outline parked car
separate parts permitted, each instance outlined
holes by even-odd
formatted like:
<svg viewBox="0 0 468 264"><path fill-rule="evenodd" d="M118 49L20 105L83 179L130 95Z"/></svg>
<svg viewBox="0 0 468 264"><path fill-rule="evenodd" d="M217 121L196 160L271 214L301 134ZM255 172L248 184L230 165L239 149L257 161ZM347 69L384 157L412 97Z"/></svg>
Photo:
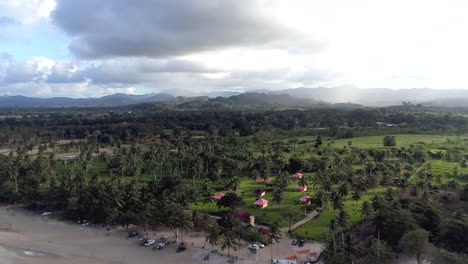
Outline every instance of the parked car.
<svg viewBox="0 0 468 264"><path fill-rule="evenodd" d="M179 252L185 251L187 249L185 245L186 244L181 244L177 247L176 251Z"/></svg>
<svg viewBox="0 0 468 264"><path fill-rule="evenodd" d="M255 244L252 244L247 247L251 250L256 250L260 249L259 245Z"/></svg>
<svg viewBox="0 0 468 264"><path fill-rule="evenodd" d="M145 247L148 247L155 243L155 240L151 239L148 239L144 244Z"/></svg>
<svg viewBox="0 0 468 264"><path fill-rule="evenodd" d="M143 237L141 239L140 237L139 244L140 246L144 246L148 239L149 238Z"/></svg>
<svg viewBox="0 0 468 264"><path fill-rule="evenodd" d="M166 243L164 242L160 242L159 244L158 242L157 249L159 250L163 249L165 247Z"/></svg>
<svg viewBox="0 0 468 264"><path fill-rule="evenodd" d="M297 239L293 239L292 241L292 245L297 245L298 244L298 240Z"/></svg>
<svg viewBox="0 0 468 264"><path fill-rule="evenodd" d="M305 242L304 240L299 240L298 245L300 247L304 246Z"/></svg>
<svg viewBox="0 0 468 264"><path fill-rule="evenodd" d="M129 233L128 231L128 238L132 238L138 236L138 232L134 231L130 231Z"/></svg>
<svg viewBox="0 0 468 264"><path fill-rule="evenodd" d="M258 242L253 244L256 245L260 248L264 248L266 246L263 244Z"/></svg>

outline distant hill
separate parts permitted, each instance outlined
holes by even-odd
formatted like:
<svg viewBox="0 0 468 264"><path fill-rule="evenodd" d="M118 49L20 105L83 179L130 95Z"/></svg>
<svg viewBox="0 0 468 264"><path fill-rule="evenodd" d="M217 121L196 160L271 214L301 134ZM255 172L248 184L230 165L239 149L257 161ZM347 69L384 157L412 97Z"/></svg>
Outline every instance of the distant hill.
<svg viewBox="0 0 468 264"><path fill-rule="evenodd" d="M458 89L430 89L426 88L416 89L405 89L395 90L382 88L366 89L361 89L354 86L340 86L331 88L320 87L316 88L299 88L270 91L266 90L252 90L244 93L233 91L216 91L208 93L192 91L185 92L181 89L168 90L163 93L138 95L126 94L119 93L98 98L69 98L65 97L45 98L35 98L23 96L0 96L0 107L88 107L121 106L145 103L161 102L174 106L178 105L182 108L209 108L233 105L256 107L264 106L301 107L317 107L334 105L334 107L386 106L400 105L404 102L429 106L446 107L468 107L468 90Z"/></svg>
<svg viewBox="0 0 468 264"><path fill-rule="evenodd" d="M326 88L321 87L315 88L299 88L274 91L268 92L275 94L286 94L297 97L314 99L332 103L347 103L347 102L371 106L379 106L400 105L403 101L410 102L415 104L420 103L433 102L441 100L454 99L460 100L461 99L468 100L468 90L458 89L433 89L425 88L403 89L397 90L381 88L362 89L354 86L338 86L340 87Z"/></svg>
<svg viewBox="0 0 468 264"><path fill-rule="evenodd" d="M452 98L442 99L444 98L436 100L422 103L425 106L448 107L468 107L468 98Z"/></svg>
<svg viewBox="0 0 468 264"><path fill-rule="evenodd" d="M210 102L219 102L238 105L270 105L293 106L309 106L314 105L321 104L325 105L325 103L317 101L310 99L304 99L285 94L277 94L255 93L245 93L243 94L231 96L227 98L219 97L213 99L209 99Z"/></svg>
<svg viewBox="0 0 468 264"><path fill-rule="evenodd" d="M89 107L112 106L118 106L151 102L162 102L174 99L173 96L166 94L155 94L135 95L118 93L116 94L105 96L98 98L71 98L65 97L43 98L36 98L21 96L0 96L0 107Z"/></svg>

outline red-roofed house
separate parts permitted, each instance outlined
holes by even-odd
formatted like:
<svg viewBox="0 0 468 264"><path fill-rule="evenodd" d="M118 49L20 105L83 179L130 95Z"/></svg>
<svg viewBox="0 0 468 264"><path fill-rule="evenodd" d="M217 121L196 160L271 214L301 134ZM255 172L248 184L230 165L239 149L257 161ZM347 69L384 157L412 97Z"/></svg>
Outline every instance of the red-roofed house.
<svg viewBox="0 0 468 264"><path fill-rule="evenodd" d="M303 174L298 172L292 175L292 177L296 179L301 179L303 176Z"/></svg>
<svg viewBox="0 0 468 264"><path fill-rule="evenodd" d="M308 187L306 186L308 185L298 185L297 187L296 185L296 190L300 192L302 192L306 191Z"/></svg>
<svg viewBox="0 0 468 264"><path fill-rule="evenodd" d="M253 194L255 197L263 197L265 194L266 193L264 189L258 189L254 191Z"/></svg>
<svg viewBox="0 0 468 264"><path fill-rule="evenodd" d="M234 213L233 217L242 221L245 223L250 223L248 224L254 225L255 223L255 217L252 215L246 210L240 210L235 213Z"/></svg>
<svg viewBox="0 0 468 264"><path fill-rule="evenodd" d="M304 254L308 254L312 252L308 249L304 249L306 250L302 250L296 251L296 254L301 254L299 255Z"/></svg>
<svg viewBox="0 0 468 264"><path fill-rule="evenodd" d="M309 255L309 261L312 262L316 262L318 259L318 254L315 252L311 252Z"/></svg>
<svg viewBox="0 0 468 264"><path fill-rule="evenodd" d="M299 202L303 204L310 204L310 200L312 197L308 195L305 195L299 199Z"/></svg>
<svg viewBox="0 0 468 264"><path fill-rule="evenodd" d="M265 199L261 198L257 200L252 204L258 208L264 208L268 206L268 203L269 201Z"/></svg>
<svg viewBox="0 0 468 264"><path fill-rule="evenodd" d="M269 231L265 228L264 227L260 227L258 230L258 232L265 236L268 236L269 235Z"/></svg>
<svg viewBox="0 0 468 264"><path fill-rule="evenodd" d="M214 199L218 199L218 200L225 196L225 194L223 193L219 193L213 196Z"/></svg>

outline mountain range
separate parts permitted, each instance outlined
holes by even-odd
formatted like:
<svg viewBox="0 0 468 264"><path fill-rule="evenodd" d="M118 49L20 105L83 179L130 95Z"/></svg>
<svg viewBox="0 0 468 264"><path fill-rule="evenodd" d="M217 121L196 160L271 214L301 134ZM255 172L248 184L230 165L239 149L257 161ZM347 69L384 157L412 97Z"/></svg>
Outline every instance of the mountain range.
<svg viewBox="0 0 468 264"><path fill-rule="evenodd" d="M331 88L320 87L316 88L299 88L279 90L251 90L246 92L226 91L220 91L205 93L189 92L185 93L181 90L172 91L168 90L162 93L138 95L121 93L95 98L71 98L65 97L43 98L37 98L22 96L0 96L0 107L93 107L118 106L157 102L173 104L180 104L192 101L201 101L243 105L254 105L315 106L330 103L349 103L370 106L380 106L399 105L403 102L410 102L414 104L419 104L439 106L459 107L468 106L468 90L458 89L435 89L423 88L392 90L393 89L377 88L361 89L354 86L340 86ZM186 97L178 96L182 94L191 95Z"/></svg>

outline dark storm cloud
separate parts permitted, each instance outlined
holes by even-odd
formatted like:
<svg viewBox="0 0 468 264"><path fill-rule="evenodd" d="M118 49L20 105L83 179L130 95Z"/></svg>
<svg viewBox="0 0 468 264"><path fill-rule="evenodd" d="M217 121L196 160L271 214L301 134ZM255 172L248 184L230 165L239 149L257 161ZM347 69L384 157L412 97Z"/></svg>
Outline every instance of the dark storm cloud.
<svg viewBox="0 0 468 264"><path fill-rule="evenodd" d="M69 47L72 52L80 57L89 59L103 57L128 56L167 57L208 50L239 46L257 46L291 38L292 33L277 23L265 10L273 1L251 0L122 0L107 1L85 0L60 0L52 16L54 22L62 29L71 35L73 39Z"/></svg>

